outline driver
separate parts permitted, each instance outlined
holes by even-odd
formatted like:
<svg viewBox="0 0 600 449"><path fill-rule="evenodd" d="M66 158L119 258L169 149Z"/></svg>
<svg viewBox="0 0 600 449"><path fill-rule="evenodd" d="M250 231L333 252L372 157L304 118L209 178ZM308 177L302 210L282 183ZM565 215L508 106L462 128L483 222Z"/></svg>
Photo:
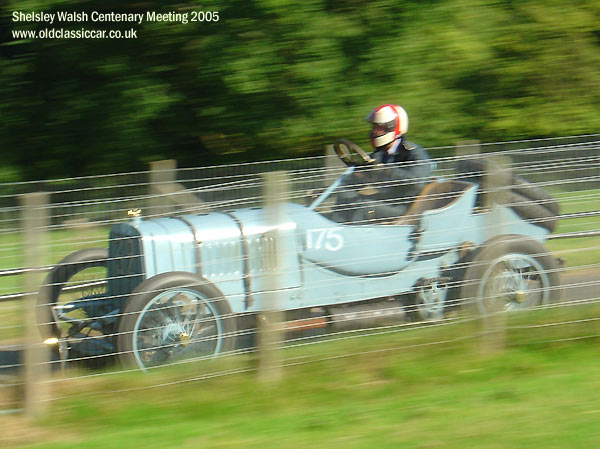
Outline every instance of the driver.
<svg viewBox="0 0 600 449"><path fill-rule="evenodd" d="M396 193L398 197L403 197L408 200L414 199L421 190L430 180L432 172L432 165L428 153L420 146L406 140L405 136L408 129L408 117L406 112L402 107L397 105L385 104L374 109L367 115L366 120L373 125L369 136L371 144L375 151L370 155L380 164L391 164L376 171L382 182L393 180L395 185L389 193Z"/></svg>
<svg viewBox="0 0 600 449"><path fill-rule="evenodd" d="M372 124L369 138L374 151L371 155L376 165L358 168L343 184L349 188L340 198L338 204L344 203L346 221L367 223L372 220L389 220L402 215L421 190L431 179L433 165L428 154L422 147L407 141L405 135L408 129L408 117L406 111L399 105L385 104L375 108L366 116L366 121ZM364 189L367 184L372 185L375 189Z"/></svg>

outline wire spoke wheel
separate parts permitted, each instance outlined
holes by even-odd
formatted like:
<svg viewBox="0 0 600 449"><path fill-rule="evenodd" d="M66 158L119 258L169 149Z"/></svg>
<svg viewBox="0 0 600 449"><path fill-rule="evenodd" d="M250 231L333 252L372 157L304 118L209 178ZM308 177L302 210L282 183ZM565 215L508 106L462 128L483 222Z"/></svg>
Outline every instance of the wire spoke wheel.
<svg viewBox="0 0 600 449"><path fill-rule="evenodd" d="M548 303L552 284L549 276L540 262L528 254L511 253L496 259L486 271L482 278L478 293L478 298L482 298L479 305L483 313L491 313L502 310L510 311L533 307Z"/></svg>
<svg viewBox="0 0 600 449"><path fill-rule="evenodd" d="M433 279L428 282L419 284L415 296L415 303L413 309L409 314L414 320L437 321L443 319L444 315L445 303L447 296L448 288L445 282L439 279Z"/></svg>
<svg viewBox="0 0 600 449"><path fill-rule="evenodd" d="M143 370L167 364L211 358L232 349L234 344L235 322L227 302L215 287L192 273L173 272L159 275L144 281L132 294L122 312L117 340L120 361L125 365L134 365Z"/></svg>
<svg viewBox="0 0 600 449"><path fill-rule="evenodd" d="M539 243L531 239L510 235L505 235L493 239L483 245L475 254L465 272L459 296L465 301L473 305L477 313L484 315L505 311L515 311L537 307L559 301L561 296L560 282L558 265L550 253Z"/></svg>
<svg viewBox="0 0 600 449"><path fill-rule="evenodd" d="M218 336L223 332L221 323L218 319L218 313L206 298L197 291L185 289L174 291L169 291L158 295L149 302L139 315L133 330L133 348L138 364L147 367L159 365L171 361L189 358L202 358L219 353L221 348L221 341Z"/></svg>

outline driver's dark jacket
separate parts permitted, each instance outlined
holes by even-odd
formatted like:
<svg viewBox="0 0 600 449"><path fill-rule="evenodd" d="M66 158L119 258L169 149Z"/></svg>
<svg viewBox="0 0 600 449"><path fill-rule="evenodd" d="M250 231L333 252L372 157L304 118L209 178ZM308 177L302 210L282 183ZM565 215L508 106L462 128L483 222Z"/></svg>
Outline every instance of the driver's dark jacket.
<svg viewBox="0 0 600 449"><path fill-rule="evenodd" d="M421 190L431 179L433 165L428 154L422 147L410 142L402 142L395 154L389 155L383 151L376 151L370 155L376 161L375 165L358 167L343 183L347 190L338 197L338 204L345 204L345 218L338 221L351 221L358 222L362 220L379 219L391 219L402 215ZM376 188L376 193L369 196L358 194L361 188L368 185Z"/></svg>
<svg viewBox="0 0 600 449"><path fill-rule="evenodd" d="M432 164L428 153L422 147L411 142L404 142L400 144L397 153L389 155L384 151L376 151L370 155L376 160L378 164L386 164L382 167L381 165L377 166L373 173L373 177L379 182L380 197L385 198L403 197L408 202L415 198L421 190L430 180L432 173Z"/></svg>

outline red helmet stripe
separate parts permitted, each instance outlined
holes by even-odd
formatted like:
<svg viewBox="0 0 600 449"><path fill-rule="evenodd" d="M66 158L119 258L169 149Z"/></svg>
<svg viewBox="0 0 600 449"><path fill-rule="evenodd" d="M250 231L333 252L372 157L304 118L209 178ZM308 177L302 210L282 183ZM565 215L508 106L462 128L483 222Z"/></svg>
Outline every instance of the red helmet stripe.
<svg viewBox="0 0 600 449"><path fill-rule="evenodd" d="M386 107L389 107L393 112L395 116L395 123L394 134L396 138L399 135L400 131L400 119L399 114L395 105L391 104L385 104L380 106L373 110L371 117L371 119L373 119L377 112Z"/></svg>
<svg viewBox="0 0 600 449"><path fill-rule="evenodd" d="M401 134L402 129L407 129L408 123L400 123L401 120L408 119L403 109L399 106L392 104L384 104L377 107L370 112L366 119L370 122L374 124L384 125L390 131L386 131L386 137L382 139L383 135L379 135L375 139L371 131L371 143L374 148L375 146L375 140L384 141L389 142L398 138ZM394 121L392 129L388 128L392 120ZM391 119L389 112L384 108L389 108L392 114ZM403 114L399 114L401 110Z"/></svg>
<svg viewBox="0 0 600 449"><path fill-rule="evenodd" d="M398 111L395 105L390 105L394 112L396 117L395 124L395 136L393 137L397 137L399 135L400 131L400 119Z"/></svg>

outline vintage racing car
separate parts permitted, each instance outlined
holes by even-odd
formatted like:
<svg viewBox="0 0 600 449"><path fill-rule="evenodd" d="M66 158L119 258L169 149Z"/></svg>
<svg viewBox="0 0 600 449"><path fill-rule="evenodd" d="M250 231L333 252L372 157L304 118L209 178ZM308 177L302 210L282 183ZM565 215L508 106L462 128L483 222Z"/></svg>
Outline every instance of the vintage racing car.
<svg viewBox="0 0 600 449"><path fill-rule="evenodd" d="M454 306L468 303L479 313L488 313L499 297L505 310L535 306L557 300L560 294L557 262L542 246L550 230L536 221L522 218L515 209L501 203L489 208L476 207L479 183L437 178L426 185L404 214L392 220L372 220L351 223L334 221L322 208L335 197L348 177L373 161L359 148L346 142L338 143L335 150L348 167L345 172L308 205L285 203L285 220L277 227L286 251L279 255L285 268L279 292L288 323L297 323L299 329L342 328L355 321L373 323L379 318L439 320ZM45 280L39 294L39 328L43 338L55 342L62 359L104 359L117 357L121 363L143 369L183 360L209 358L251 343L248 338L256 327L268 290L266 281L274 267L277 244L260 208L245 208L227 211L148 219L137 218L111 226L108 248L81 249L56 264ZM83 271L106 270L106 281L75 298L65 290Z"/></svg>

